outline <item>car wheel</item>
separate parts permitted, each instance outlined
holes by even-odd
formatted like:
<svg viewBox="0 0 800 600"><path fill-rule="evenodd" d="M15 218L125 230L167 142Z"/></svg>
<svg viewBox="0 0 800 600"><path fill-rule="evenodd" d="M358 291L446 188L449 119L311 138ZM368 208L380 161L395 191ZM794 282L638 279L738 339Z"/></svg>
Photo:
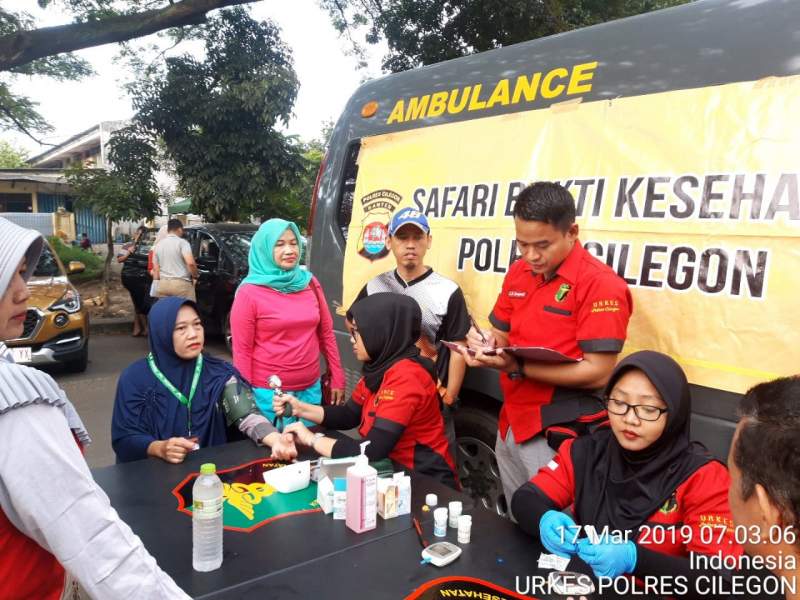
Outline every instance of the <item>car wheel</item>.
<svg viewBox="0 0 800 600"><path fill-rule="evenodd" d="M67 370L74 373L83 373L87 368L89 360L89 344L88 339L79 358L66 363Z"/></svg>
<svg viewBox="0 0 800 600"><path fill-rule="evenodd" d="M456 456L459 479L465 491L479 504L503 517L508 515L507 503L504 497L494 447L497 434L497 417L491 413L469 406L462 406L455 411L456 444Z"/></svg>

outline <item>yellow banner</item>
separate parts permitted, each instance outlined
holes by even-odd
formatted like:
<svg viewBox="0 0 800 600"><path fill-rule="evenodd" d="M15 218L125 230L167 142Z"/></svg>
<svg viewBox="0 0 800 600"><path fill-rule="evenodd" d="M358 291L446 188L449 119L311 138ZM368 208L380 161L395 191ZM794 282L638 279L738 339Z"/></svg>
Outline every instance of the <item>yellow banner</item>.
<svg viewBox="0 0 800 600"><path fill-rule="evenodd" d="M759 381L797 372L800 364L798 287L800 264L800 77L788 77L583 104L571 102L545 109L413 130L363 139L344 269L344 307L349 305L368 278L394 267L394 258L383 249L388 219L399 208L412 205L428 215L434 242L424 262L462 285L471 313L485 325L514 251L513 198L526 183L538 180L560 181L575 196L582 241L589 250L627 279L635 300L625 352L652 348L672 355L682 364L693 383L740 393Z"/></svg>

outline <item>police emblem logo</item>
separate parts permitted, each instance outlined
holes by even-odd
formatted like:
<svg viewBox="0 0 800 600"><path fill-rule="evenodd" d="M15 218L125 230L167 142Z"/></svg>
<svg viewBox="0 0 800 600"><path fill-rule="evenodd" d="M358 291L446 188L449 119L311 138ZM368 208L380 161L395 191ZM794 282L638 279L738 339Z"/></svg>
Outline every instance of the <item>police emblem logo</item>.
<svg viewBox="0 0 800 600"><path fill-rule="evenodd" d="M659 511L664 514L669 514L674 512L678 510L678 506L677 499L674 493L670 498L668 498L660 508Z"/></svg>
<svg viewBox="0 0 800 600"><path fill-rule="evenodd" d="M560 303L564 301L571 290L571 285L564 283L559 288L555 295L555 300Z"/></svg>
<svg viewBox="0 0 800 600"><path fill-rule="evenodd" d="M402 199L401 195L393 191L384 189L371 192L360 199L364 213L362 224L362 230L358 243L358 254L371 261L378 260L388 255L389 251L386 245L388 234L388 224L392 215Z"/></svg>

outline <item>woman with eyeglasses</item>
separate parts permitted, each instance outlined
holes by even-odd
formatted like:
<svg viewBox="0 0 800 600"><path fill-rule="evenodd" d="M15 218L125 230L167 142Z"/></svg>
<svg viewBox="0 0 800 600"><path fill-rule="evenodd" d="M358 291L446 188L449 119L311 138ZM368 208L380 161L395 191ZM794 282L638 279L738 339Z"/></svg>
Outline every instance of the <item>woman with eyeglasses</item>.
<svg viewBox="0 0 800 600"><path fill-rule="evenodd" d="M576 555L591 567L597 577L644 576L684 577L689 594L675 593L682 598L692 597L693 583L699 576L720 577L719 573L690 564L690 553L739 556L743 550L735 542L728 500L729 476L725 466L714 459L703 445L689 440L691 401L689 385L682 368L670 357L654 351L640 351L619 362L604 391L610 427L581 438L564 442L555 458L514 494L511 509L522 530L539 539L548 551L570 559ZM600 537L593 540L585 526L592 526ZM572 506L574 519L560 511Z"/></svg>
<svg viewBox="0 0 800 600"><path fill-rule="evenodd" d="M275 395L272 405L277 415L285 414L289 405L292 415L334 430L347 430L357 427L360 435L371 443L365 449L370 461L389 458L412 470L431 476L452 487L456 486L455 466L445 433L433 362L421 356L416 343L421 333L421 310L414 298L394 293L375 293L355 302L346 315L355 357L363 362L362 377L356 385L351 397L343 406L320 406L301 401L289 394ZM295 434L297 443L309 447L322 456L337 458L359 455L359 442L345 435L337 439L312 432L299 420L287 426L285 431Z"/></svg>

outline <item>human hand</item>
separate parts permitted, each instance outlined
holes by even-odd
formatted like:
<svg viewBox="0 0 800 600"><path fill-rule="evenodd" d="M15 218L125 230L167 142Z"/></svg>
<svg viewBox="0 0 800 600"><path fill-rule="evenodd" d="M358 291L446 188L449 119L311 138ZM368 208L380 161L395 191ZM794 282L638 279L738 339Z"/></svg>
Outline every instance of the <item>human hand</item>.
<svg viewBox="0 0 800 600"><path fill-rule="evenodd" d="M281 394L275 393L273 396L273 410L277 416L285 416L287 417L298 414L297 412L300 402L297 398L289 394Z"/></svg>
<svg viewBox="0 0 800 600"><path fill-rule="evenodd" d="M333 405L340 405L344 404L345 400L345 389L331 389L331 398Z"/></svg>
<svg viewBox="0 0 800 600"><path fill-rule="evenodd" d="M544 547L551 553L565 558L569 558L578 552L577 546L573 541L577 528L576 523L567 515L561 511L553 510L548 510L541 518L539 524L540 539Z"/></svg>
<svg viewBox="0 0 800 600"><path fill-rule="evenodd" d="M288 425L285 429L284 433L294 434L296 442L304 446L312 446L315 438L314 434L302 422L298 421Z"/></svg>
<svg viewBox="0 0 800 600"><path fill-rule="evenodd" d="M468 353L466 349L461 349L460 351L467 365L471 367L486 367L496 369L503 372L511 372L517 369L517 361L512 355L507 353L502 350L495 350L486 347L476 350L474 354Z"/></svg>
<svg viewBox="0 0 800 600"><path fill-rule="evenodd" d="M160 450L159 457L168 462L175 464L183 462L188 452L195 451L197 444L196 439L189 439L182 437L174 437L162 441Z"/></svg>
<svg viewBox="0 0 800 600"><path fill-rule="evenodd" d="M283 461L290 461L296 458L298 454L294 437L291 433L281 433L279 438L271 447L271 457Z"/></svg>
<svg viewBox="0 0 800 600"><path fill-rule="evenodd" d="M584 538L578 541L577 548L578 556L591 567L596 577L603 577L614 578L624 574L634 572L637 560L637 548L633 541L627 541L622 543L604 542L592 544L588 538Z"/></svg>
<svg viewBox="0 0 800 600"><path fill-rule="evenodd" d="M482 330L476 329L473 325L468 332L466 339L468 347L476 351L482 349L494 349L496 346L496 341L491 331Z"/></svg>

